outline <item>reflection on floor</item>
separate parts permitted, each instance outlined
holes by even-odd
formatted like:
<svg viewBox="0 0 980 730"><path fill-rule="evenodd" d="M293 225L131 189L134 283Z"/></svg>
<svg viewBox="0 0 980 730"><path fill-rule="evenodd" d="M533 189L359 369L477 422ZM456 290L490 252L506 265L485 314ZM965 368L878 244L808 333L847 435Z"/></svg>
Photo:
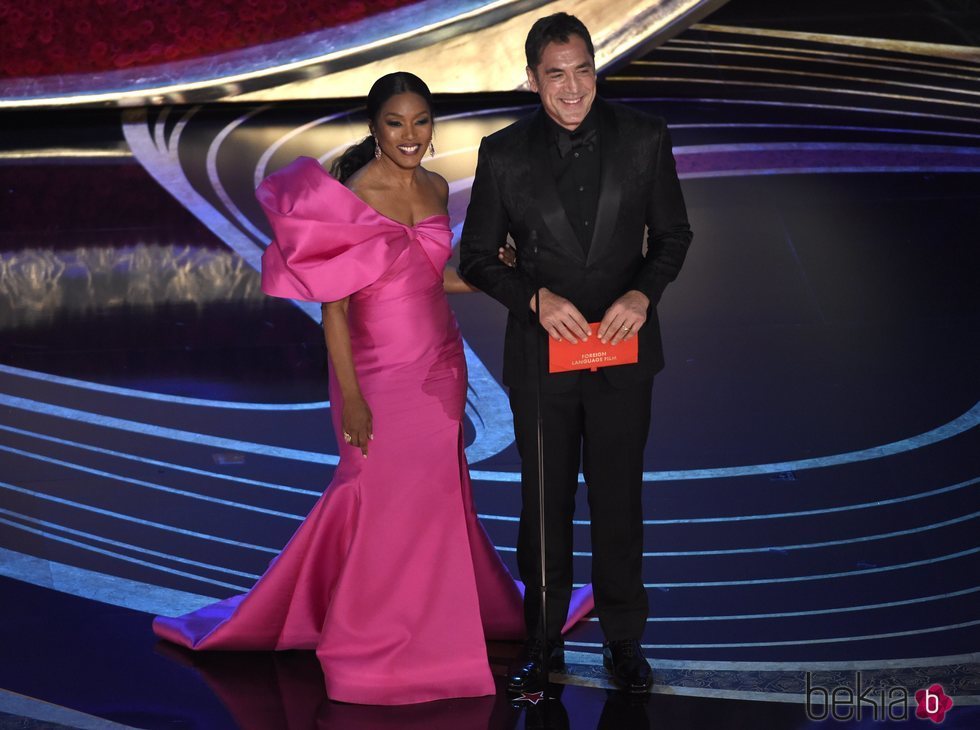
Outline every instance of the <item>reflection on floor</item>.
<svg viewBox="0 0 980 730"><path fill-rule="evenodd" d="M47 727L348 727L801 728L821 723L831 691L873 687L898 704L852 713L844 727L914 715L916 691L938 682L956 702L943 727L980 726L980 583L977 364L980 203L980 67L951 51L736 29L739 5L763 27L766 4L735 1L708 27L695 28L603 81L602 93L668 117L696 238L686 268L660 307L669 365L657 382L647 462L645 572L652 613L642 642L656 669L656 691L639 703L610 691L597 654L601 635L593 618L569 636L570 667L544 703L512 702L505 696L394 710L339 705L326 699L312 655L192 655L154 642L147 614L177 613L248 588L291 534L331 475L338 451L329 424L322 337L308 311L260 295L253 263L267 237L251 194L255 179L301 153L329 155L359 134L363 123L349 108L308 107L171 109L129 113L79 112L34 125L4 123L3 145L15 151L0 166L0 405L0 642L0 726ZM466 433L477 504L489 533L512 570L519 504L507 406L499 384L503 310L475 294L453 300L467 345L473 394ZM531 98L459 99L440 107L440 154L430 164L451 180L453 224L462 222L479 137L523 113ZM577 581L588 581L590 557L584 491L575 533ZM787 21L785 29L842 33L831 16ZM496 644L490 654L499 673L516 647Z"/></svg>

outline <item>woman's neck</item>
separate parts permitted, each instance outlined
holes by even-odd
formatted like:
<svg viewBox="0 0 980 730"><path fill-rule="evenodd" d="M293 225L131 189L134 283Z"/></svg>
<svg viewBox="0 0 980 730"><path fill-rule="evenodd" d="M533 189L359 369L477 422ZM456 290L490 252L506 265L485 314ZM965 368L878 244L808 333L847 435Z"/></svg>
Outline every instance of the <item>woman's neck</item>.
<svg viewBox="0 0 980 730"><path fill-rule="evenodd" d="M383 155L377 162L377 169L380 174L384 176L386 182L396 187L402 187L407 188L413 186L417 181L417 176L420 166L409 168L404 168L396 164L386 155Z"/></svg>

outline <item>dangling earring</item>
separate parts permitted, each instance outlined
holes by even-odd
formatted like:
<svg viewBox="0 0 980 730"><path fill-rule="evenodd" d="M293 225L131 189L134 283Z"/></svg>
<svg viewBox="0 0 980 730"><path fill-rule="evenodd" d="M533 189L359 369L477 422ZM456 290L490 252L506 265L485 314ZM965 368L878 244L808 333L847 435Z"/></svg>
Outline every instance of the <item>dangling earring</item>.
<svg viewBox="0 0 980 730"><path fill-rule="evenodd" d="M430 157L434 157L435 156L435 152L434 141L430 140L430 145L429 149Z"/></svg>
<svg viewBox="0 0 980 730"><path fill-rule="evenodd" d="M374 138L375 146L375 150L374 155L375 159L380 160L382 156L381 148L376 136Z"/></svg>

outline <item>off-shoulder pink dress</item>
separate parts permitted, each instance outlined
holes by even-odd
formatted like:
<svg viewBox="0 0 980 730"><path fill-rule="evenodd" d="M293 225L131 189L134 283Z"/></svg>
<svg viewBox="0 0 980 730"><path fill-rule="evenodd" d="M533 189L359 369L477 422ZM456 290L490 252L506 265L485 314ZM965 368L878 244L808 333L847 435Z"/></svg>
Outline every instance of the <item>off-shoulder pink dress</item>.
<svg viewBox="0 0 980 730"><path fill-rule="evenodd" d="M443 292L442 271L452 251L448 216L433 216L411 227L383 216L334 179L312 158L302 157L263 181L256 193L276 236L262 257L262 286L269 295L312 301L334 301L349 296L349 328L357 380L373 415L374 436L368 458L339 439L340 461L330 485L279 556L250 591L177 618L158 617L152 625L158 636L190 648L250 650L316 649L331 699L364 704L403 704L495 693L484 640L522 637L524 629L520 589L502 563L475 514L463 448L461 424L465 406L466 370L459 329ZM332 372L329 382L334 433L341 433L342 395ZM569 625L592 607L587 596L576 604Z"/></svg>

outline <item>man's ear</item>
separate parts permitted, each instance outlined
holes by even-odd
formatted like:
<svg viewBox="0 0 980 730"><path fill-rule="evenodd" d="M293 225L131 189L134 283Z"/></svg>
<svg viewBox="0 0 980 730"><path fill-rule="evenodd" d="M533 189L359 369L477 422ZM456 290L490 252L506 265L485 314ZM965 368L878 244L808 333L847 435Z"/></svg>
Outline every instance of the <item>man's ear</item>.
<svg viewBox="0 0 980 730"><path fill-rule="evenodd" d="M533 69L529 66L526 66L526 72L529 88L533 93L538 93L539 90L536 77Z"/></svg>

